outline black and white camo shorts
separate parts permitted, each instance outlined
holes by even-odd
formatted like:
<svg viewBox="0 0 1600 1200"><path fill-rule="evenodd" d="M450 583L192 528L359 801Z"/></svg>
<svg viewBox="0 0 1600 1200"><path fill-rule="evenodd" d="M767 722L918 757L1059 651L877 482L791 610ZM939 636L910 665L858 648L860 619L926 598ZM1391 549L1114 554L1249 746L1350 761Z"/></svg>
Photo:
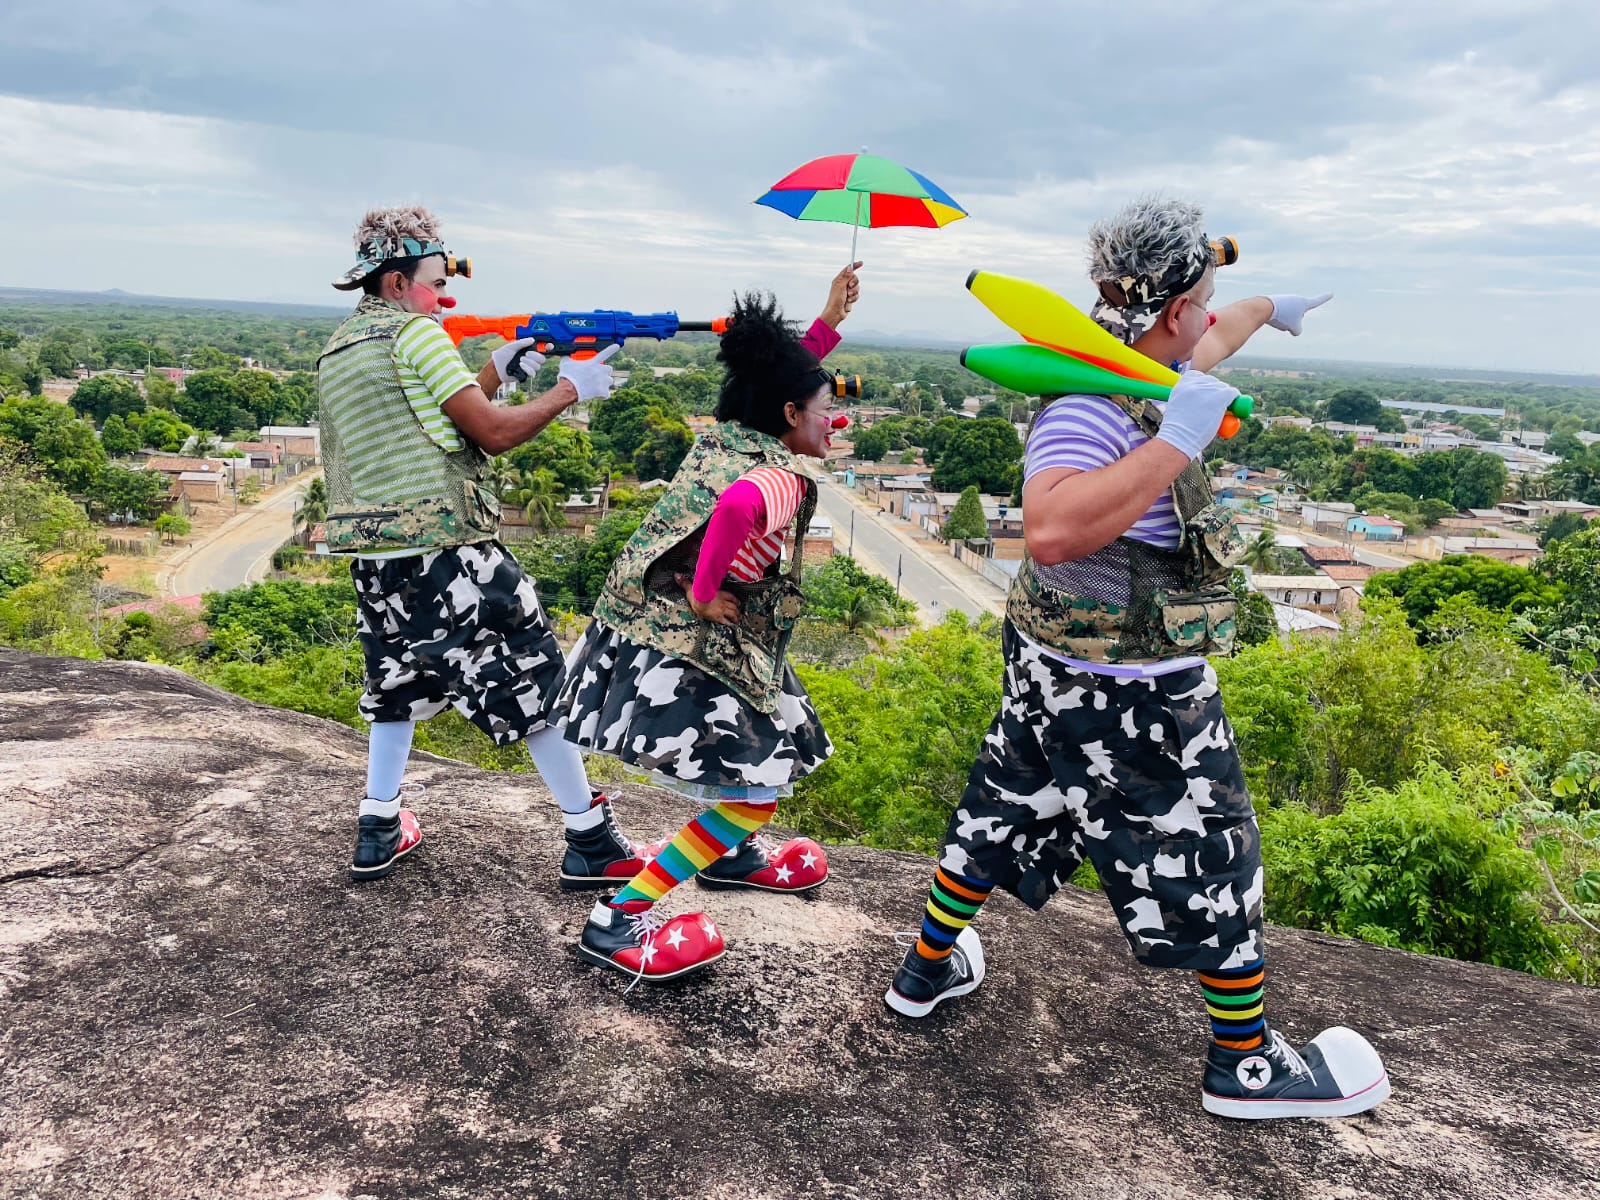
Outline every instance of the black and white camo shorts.
<svg viewBox="0 0 1600 1200"><path fill-rule="evenodd" d="M366 666L367 686L359 705L362 715L373 722L425 720L452 705L499 744L512 743L544 727L550 704L564 680L563 656L539 603L534 587L516 560L495 540L399 558L354 561L352 575L358 599L357 625Z"/></svg>
<svg viewBox="0 0 1600 1200"><path fill-rule="evenodd" d="M993 883L1038 910L1088 858L1137 958L1150 966L1215 969L1252 963L1263 951L1263 882L1259 832L1214 671L1208 664L1153 678L1118 678L1073 668L1026 639L1008 621L1004 630L1005 673L1002 709L991 726L950 823L940 861L948 870Z"/></svg>

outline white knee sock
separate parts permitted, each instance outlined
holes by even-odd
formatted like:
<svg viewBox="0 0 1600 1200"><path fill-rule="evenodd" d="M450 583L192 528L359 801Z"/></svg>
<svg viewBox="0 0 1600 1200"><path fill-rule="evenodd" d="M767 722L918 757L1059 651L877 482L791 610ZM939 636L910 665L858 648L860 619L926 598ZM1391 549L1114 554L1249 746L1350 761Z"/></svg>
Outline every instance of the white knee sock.
<svg viewBox="0 0 1600 1200"><path fill-rule="evenodd" d="M415 722L375 722L370 729L366 797L363 801L358 814L391 817L397 814L400 808L399 791L415 731Z"/></svg>
<svg viewBox="0 0 1600 1200"><path fill-rule="evenodd" d="M558 729L547 726L525 738L530 756L563 813L572 816L581 816L589 813L593 800L581 754L577 746L566 739Z"/></svg>

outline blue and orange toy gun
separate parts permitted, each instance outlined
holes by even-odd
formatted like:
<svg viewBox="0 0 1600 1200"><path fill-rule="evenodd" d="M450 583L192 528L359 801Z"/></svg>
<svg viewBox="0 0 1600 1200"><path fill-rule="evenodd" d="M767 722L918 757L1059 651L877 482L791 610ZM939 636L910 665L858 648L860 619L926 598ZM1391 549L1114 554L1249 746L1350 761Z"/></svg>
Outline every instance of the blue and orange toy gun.
<svg viewBox="0 0 1600 1200"><path fill-rule="evenodd" d="M441 325L457 346L465 339L494 333L508 341L535 338L534 350L543 355L569 356L580 359L590 358L610 345L619 345L629 338L669 339L681 332L725 332L729 323L726 317L708 321L681 321L675 312L640 314L616 310L599 310L584 312L535 313L493 317L465 315L444 317ZM526 379L519 357L509 365L508 373L515 379Z"/></svg>

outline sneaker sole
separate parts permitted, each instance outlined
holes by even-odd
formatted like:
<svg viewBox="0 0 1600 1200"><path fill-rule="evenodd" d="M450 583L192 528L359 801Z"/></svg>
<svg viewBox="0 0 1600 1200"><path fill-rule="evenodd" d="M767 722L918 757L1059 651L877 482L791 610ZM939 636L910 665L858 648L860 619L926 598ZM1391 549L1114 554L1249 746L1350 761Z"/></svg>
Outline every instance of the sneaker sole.
<svg viewBox="0 0 1600 1200"><path fill-rule="evenodd" d="M726 950L714 957L681 969L669 974L647 974L640 976L636 971L580 944L577 949L580 958L591 965L607 967L632 979L637 978L646 983L654 983L665 982L685 977L713 965L726 956Z"/></svg>
<svg viewBox="0 0 1600 1200"><path fill-rule="evenodd" d="M561 872L558 882L559 889L567 891L577 891L615 889L625 886L635 876L572 876Z"/></svg>
<svg viewBox="0 0 1600 1200"><path fill-rule="evenodd" d="M1369 1110L1388 1098L1391 1090L1386 1072L1378 1081L1358 1093L1333 1100L1248 1100L1220 1096L1202 1091L1202 1107L1215 1115L1241 1119L1302 1118L1308 1117L1321 1118L1352 1116Z"/></svg>
<svg viewBox="0 0 1600 1200"><path fill-rule="evenodd" d="M971 982L946 990L928 1002L918 1002L904 996L891 987L884 996L884 1002L892 1010L902 1015L913 1018L921 1018L930 1014L942 1001L969 994L980 986L986 976L986 968L980 963L974 978Z"/></svg>
<svg viewBox="0 0 1600 1200"><path fill-rule="evenodd" d="M712 890L757 890L780 894L795 895L812 891L828 882L827 876L811 884L800 887L788 887L751 883L746 881L722 879L698 873L694 878L699 886Z"/></svg>
<svg viewBox="0 0 1600 1200"><path fill-rule="evenodd" d="M399 862L422 844L420 836L417 841L397 854L381 866L369 868L360 868L353 866L349 868L351 879L355 882L366 882L381 879L391 872Z"/></svg>

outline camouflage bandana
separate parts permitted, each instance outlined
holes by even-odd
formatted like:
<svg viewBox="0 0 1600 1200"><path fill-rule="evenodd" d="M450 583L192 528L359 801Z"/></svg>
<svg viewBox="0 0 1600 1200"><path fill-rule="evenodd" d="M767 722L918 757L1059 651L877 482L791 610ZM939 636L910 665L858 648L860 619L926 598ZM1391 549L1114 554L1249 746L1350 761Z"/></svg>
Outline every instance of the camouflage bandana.
<svg viewBox="0 0 1600 1200"><path fill-rule="evenodd" d="M1090 312L1091 319L1126 344L1131 344L1153 327L1168 300L1187 291L1199 282L1208 266L1215 262L1215 254L1207 238L1203 235L1198 243L1182 258L1169 265L1157 275L1127 276L1112 280L1093 280L1103 293ZM1114 294L1123 303L1115 303L1107 291Z"/></svg>
<svg viewBox="0 0 1600 1200"><path fill-rule="evenodd" d="M387 261L398 258L446 255L447 251L439 242L408 237L383 236L370 239L358 248L358 262L331 285L336 289L348 291L357 289L365 279Z"/></svg>

